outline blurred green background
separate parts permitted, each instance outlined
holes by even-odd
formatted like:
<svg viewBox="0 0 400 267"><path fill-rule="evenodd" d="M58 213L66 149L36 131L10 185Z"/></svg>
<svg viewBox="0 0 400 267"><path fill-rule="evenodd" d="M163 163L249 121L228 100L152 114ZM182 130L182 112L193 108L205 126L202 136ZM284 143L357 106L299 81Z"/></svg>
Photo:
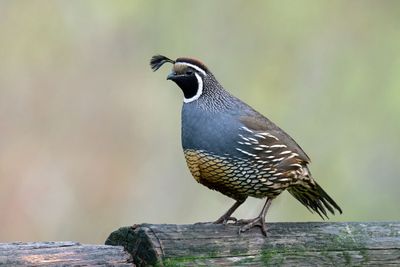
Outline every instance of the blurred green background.
<svg viewBox="0 0 400 267"><path fill-rule="evenodd" d="M400 220L399 195L400 180L396 169L400 164L400 1L235 1L94 1L0 1L0 241L67 240L96 243L102 243L111 231L121 226L144 222L159 223L190 223L216 220L234 201L196 183L187 169L180 145L180 114L182 95L177 86L165 79L170 67L163 67L158 73L152 73L148 63L151 56L160 53L172 58L190 56L198 58L206 63L225 87L275 122L295 138L313 160L311 169L317 180L344 210L344 215L331 217L336 221ZM288 194L284 193L274 201L267 221L320 221L319 217L310 213ZM254 217L260 210L264 201L253 199L245 203L235 214L239 217Z"/></svg>

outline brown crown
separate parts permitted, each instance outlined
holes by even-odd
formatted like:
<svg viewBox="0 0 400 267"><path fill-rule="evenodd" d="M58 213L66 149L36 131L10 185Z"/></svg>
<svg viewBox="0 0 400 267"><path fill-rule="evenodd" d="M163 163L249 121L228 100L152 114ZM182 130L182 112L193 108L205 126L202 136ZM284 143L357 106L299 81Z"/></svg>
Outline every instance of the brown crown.
<svg viewBox="0 0 400 267"><path fill-rule="evenodd" d="M200 61L196 59L185 57L181 57L176 60L177 63L182 62L189 63L194 65L197 66L202 69L206 72L209 72L209 70L205 64Z"/></svg>

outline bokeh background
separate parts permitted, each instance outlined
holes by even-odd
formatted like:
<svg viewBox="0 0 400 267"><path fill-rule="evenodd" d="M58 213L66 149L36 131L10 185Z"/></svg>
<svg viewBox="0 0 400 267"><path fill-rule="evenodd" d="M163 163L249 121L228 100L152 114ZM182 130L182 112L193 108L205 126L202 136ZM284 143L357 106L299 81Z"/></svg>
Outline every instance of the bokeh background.
<svg viewBox="0 0 400 267"><path fill-rule="evenodd" d="M199 58L207 64L225 87L274 121L294 137L312 158L311 170L318 181L343 208L345 214L331 218L336 221L400 220L400 181L397 169L400 164L400 1L206 1L0 1L0 241L67 240L95 243L102 243L110 232L121 226L144 222L159 223L188 223L216 220L234 201L195 183L186 167L180 145L180 112L183 96L175 85L165 79L170 67L165 67L153 74L148 65L151 56L160 53L170 57L191 56ZM284 193L274 201L267 221L320 221L319 217L310 213L288 194ZM239 217L254 217L264 204L262 200L249 200L235 213Z"/></svg>

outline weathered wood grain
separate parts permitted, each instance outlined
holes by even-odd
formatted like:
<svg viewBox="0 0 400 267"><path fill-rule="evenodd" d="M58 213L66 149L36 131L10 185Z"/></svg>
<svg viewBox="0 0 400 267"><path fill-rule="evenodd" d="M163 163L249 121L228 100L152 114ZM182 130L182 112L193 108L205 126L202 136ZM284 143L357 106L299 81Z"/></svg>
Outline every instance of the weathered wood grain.
<svg viewBox="0 0 400 267"><path fill-rule="evenodd" d="M111 234L104 245L83 245L73 242L0 243L0 266L93 266L97 265L108 266L134 266L132 261L141 266L298 266L400 266L400 222L375 222L359 223L269 223L268 235L266 239L256 227L249 232L238 235L238 226L234 225L197 224L191 225L159 225L145 224L121 228ZM124 247L130 253L125 252Z"/></svg>
<svg viewBox="0 0 400 267"><path fill-rule="evenodd" d="M84 245L74 242L70 242L42 242L20 243L0 243L0 266L97 266L134 266L130 254L124 251L123 247L100 245Z"/></svg>
<svg viewBox="0 0 400 267"><path fill-rule="evenodd" d="M154 265L175 266L333 266L400 266L400 222L368 222L330 223L325 222L321 223L268 223L268 237L264 238L259 229L255 228L248 232L238 235L238 226L234 225L197 224L191 225L145 224L121 228L112 233L107 240L106 244L124 246L126 250L132 254L134 263L140 266Z"/></svg>

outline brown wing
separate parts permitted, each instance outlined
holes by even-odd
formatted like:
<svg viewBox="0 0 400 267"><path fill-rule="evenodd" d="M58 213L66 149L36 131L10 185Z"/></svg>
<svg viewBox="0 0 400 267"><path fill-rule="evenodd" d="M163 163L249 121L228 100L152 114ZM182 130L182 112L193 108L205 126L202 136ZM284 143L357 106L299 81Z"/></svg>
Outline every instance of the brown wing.
<svg viewBox="0 0 400 267"><path fill-rule="evenodd" d="M253 131L257 133L264 133L262 132L268 133L277 138L268 139L275 144L279 144L286 145L288 149L289 149L298 154L300 159L301 159L305 162L309 163L310 159L308 156L298 144L285 132L272 122L260 114L256 114L259 116L242 116L240 119L244 126ZM268 140L264 141L268 143Z"/></svg>
<svg viewBox="0 0 400 267"><path fill-rule="evenodd" d="M267 167L263 170L267 170L272 178L278 183L289 182L292 186L288 189L291 194L310 210L319 214L322 218L327 217L327 210L334 214L334 209L342 213L341 209L335 202L315 181L312 177L308 169L307 165L310 161L310 159L297 143L286 133L259 113L255 116L244 116L240 119L243 125L240 137L243 141L239 141L243 148L238 148L241 152L249 155L259 163Z"/></svg>
<svg viewBox="0 0 400 267"><path fill-rule="evenodd" d="M242 116L240 119L243 125L239 136L242 140L238 142L241 146L237 149L243 153L247 152L252 155L261 164L273 167L277 173L282 173L282 176L300 176L306 169L306 165L311 161L307 155L302 149L290 136L277 126L262 115L257 113L256 115L252 114L251 116Z"/></svg>

